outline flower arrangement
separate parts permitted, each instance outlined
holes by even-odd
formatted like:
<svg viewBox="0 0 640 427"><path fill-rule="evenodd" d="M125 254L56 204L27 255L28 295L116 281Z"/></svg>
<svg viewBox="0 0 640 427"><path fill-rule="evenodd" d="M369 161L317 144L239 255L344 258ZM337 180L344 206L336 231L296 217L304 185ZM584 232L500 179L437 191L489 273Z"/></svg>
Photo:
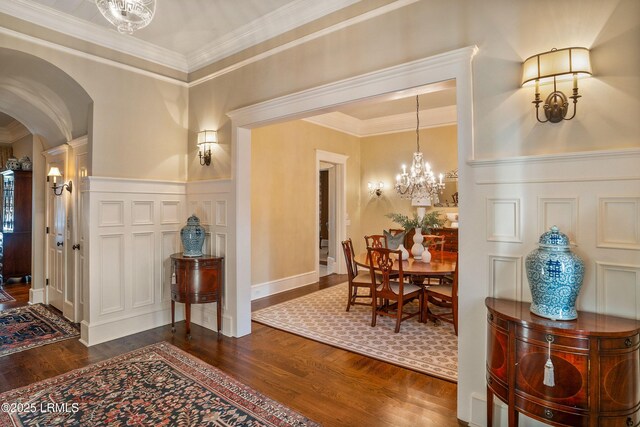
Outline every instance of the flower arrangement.
<svg viewBox="0 0 640 427"><path fill-rule="evenodd" d="M389 218L394 222L402 226L406 230L408 230L419 227L425 232L430 233L432 228L439 228L443 226L445 222L445 219L440 217L440 211L432 211L425 214L421 220L416 213L411 219L406 215L395 213L390 213L385 216Z"/></svg>

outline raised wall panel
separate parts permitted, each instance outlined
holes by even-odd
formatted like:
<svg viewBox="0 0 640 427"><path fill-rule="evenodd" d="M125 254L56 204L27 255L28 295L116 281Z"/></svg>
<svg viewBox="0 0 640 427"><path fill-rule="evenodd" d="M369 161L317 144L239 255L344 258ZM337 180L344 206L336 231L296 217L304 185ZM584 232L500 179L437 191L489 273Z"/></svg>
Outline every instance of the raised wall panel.
<svg viewBox="0 0 640 427"><path fill-rule="evenodd" d="M194 214L200 219L200 223L205 226L213 224L212 217L212 205L211 201L203 200L197 201L191 201L189 204L189 215Z"/></svg>
<svg viewBox="0 0 640 427"><path fill-rule="evenodd" d="M176 231L162 232L162 243L161 252L162 266L161 289L161 301L170 301L170 293L171 277L172 273L170 256L174 253L180 252L181 250L178 240L179 233Z"/></svg>
<svg viewBox="0 0 640 427"><path fill-rule="evenodd" d="M215 256L226 256L227 250L227 234L225 233L216 233L215 238Z"/></svg>
<svg viewBox="0 0 640 427"><path fill-rule="evenodd" d="M487 240L501 242L521 242L520 199L505 199L489 198L486 205L487 215Z"/></svg>
<svg viewBox="0 0 640 427"><path fill-rule="evenodd" d="M100 258L100 278L99 282L100 292L100 315L103 315L124 310L124 234L114 234L112 235L103 235L99 236Z"/></svg>
<svg viewBox="0 0 640 427"><path fill-rule="evenodd" d="M523 289L522 268L522 256L517 256L489 255L489 286L488 295L497 298L502 298L520 301L530 293L525 293Z"/></svg>
<svg viewBox="0 0 640 427"><path fill-rule="evenodd" d="M99 227L107 227L124 226L124 201L103 201L105 200L99 202Z"/></svg>
<svg viewBox="0 0 640 427"><path fill-rule="evenodd" d="M599 199L599 204L597 226L598 246L601 247L624 249L640 249L640 197L605 197Z"/></svg>
<svg viewBox="0 0 640 427"><path fill-rule="evenodd" d="M170 224L177 224L181 223L179 208L179 201L161 201L161 224L165 225ZM185 220L186 223L186 217Z"/></svg>
<svg viewBox="0 0 640 427"><path fill-rule="evenodd" d="M132 225L154 225L154 201L133 201L131 209L132 211Z"/></svg>
<svg viewBox="0 0 640 427"><path fill-rule="evenodd" d="M215 202L216 211L215 224L217 226L227 226L227 202L224 200L219 200Z"/></svg>
<svg viewBox="0 0 640 427"><path fill-rule="evenodd" d="M599 313L624 317L633 318L640 320L640 265L632 265L612 264L596 262L596 311Z"/></svg>
<svg viewBox="0 0 640 427"><path fill-rule="evenodd" d="M155 246L154 235L151 231L147 233L134 233L132 240L132 267L133 271L132 278L132 306L133 308L154 304L154 263L155 253L154 248Z"/></svg>
<svg viewBox="0 0 640 427"><path fill-rule="evenodd" d="M578 223L578 197L567 198L539 197L538 202L538 235L545 233L554 225L558 227L560 231L568 236L571 244L577 245Z"/></svg>

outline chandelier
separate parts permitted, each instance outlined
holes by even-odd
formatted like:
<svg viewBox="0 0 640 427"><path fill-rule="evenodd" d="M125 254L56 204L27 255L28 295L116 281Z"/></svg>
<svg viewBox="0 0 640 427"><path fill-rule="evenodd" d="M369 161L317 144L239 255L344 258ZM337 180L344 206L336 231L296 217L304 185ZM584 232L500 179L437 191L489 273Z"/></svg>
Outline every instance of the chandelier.
<svg viewBox="0 0 640 427"><path fill-rule="evenodd" d="M156 0L96 0L96 4L101 13L109 22L115 26L120 33L130 34L139 29L143 28L149 24L153 18L156 5Z"/></svg>
<svg viewBox="0 0 640 427"><path fill-rule="evenodd" d="M445 187L443 180L443 175L439 173L439 179L437 182L429 163L424 161L422 152L420 150L419 123L419 97L416 95L416 118L417 122L416 131L416 136L417 150L413 155L413 161L410 169L407 173L406 165L402 165L402 173L396 176L396 180L395 189L402 198L412 199L413 198L433 200L438 194L442 194Z"/></svg>

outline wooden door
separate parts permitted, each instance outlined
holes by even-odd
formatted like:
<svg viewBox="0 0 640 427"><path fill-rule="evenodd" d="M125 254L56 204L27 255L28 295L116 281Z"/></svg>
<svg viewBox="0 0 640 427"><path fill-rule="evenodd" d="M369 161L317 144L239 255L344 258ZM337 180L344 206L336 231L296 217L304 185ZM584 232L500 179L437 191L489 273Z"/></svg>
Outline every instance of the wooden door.
<svg viewBox="0 0 640 427"><path fill-rule="evenodd" d="M48 202L48 206L47 225L48 229L47 240L47 276L48 282L47 293L48 303L63 312L65 282L65 269L64 254L66 214L65 209L65 199L66 195L56 196L50 188L52 182L47 186Z"/></svg>

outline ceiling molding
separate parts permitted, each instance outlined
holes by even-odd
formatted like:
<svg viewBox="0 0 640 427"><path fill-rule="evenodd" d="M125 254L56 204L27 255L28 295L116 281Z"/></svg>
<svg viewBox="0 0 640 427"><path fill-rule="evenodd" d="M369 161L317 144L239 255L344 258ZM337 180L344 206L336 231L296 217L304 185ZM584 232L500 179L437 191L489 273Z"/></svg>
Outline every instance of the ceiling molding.
<svg viewBox="0 0 640 427"><path fill-rule="evenodd" d="M358 137L368 137L378 135L411 131L415 131L416 121L415 113L406 113L370 119L362 120L353 117L340 112L334 112L304 119L305 121ZM452 125L457 124L457 114L456 105L442 107L420 111L420 129Z"/></svg>
<svg viewBox="0 0 640 427"><path fill-rule="evenodd" d="M206 44L201 48L187 55L188 68L193 71L232 55L250 47L289 31L358 2L360 0L325 0L321 1L309 0L296 0L265 15L254 21L220 37Z"/></svg>
<svg viewBox="0 0 640 427"><path fill-rule="evenodd" d="M23 124L16 120L14 120L5 127L0 127L0 144L10 144L19 140L31 134L31 133Z"/></svg>

